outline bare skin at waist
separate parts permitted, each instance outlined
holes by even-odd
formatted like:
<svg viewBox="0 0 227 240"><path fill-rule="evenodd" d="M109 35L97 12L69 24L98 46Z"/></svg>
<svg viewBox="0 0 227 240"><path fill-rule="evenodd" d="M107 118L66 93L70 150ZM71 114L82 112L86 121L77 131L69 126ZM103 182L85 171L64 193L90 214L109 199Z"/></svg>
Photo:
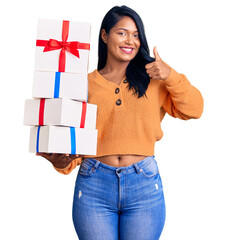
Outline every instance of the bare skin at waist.
<svg viewBox="0 0 227 240"><path fill-rule="evenodd" d="M127 154L129 155L110 155L99 157L95 157L95 159L105 164L115 167L126 167L132 165L132 164L140 161L147 157L148 156L138 155L133 155ZM82 157L84 159L83 155L74 154L76 155L65 154L61 154L53 153L54 154L46 153L36 153L36 155L41 156L45 158L49 161L57 168L64 168L68 166L74 159L78 157Z"/></svg>
<svg viewBox="0 0 227 240"><path fill-rule="evenodd" d="M140 155L110 155L106 156L98 157L93 158L105 164L115 167L126 167L131 165L142 160L148 156Z"/></svg>

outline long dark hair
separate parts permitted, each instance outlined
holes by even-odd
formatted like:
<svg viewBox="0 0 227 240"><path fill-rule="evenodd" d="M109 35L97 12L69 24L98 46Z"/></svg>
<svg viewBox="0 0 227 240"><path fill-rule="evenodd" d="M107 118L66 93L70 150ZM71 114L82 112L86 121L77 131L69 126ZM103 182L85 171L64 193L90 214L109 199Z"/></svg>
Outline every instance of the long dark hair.
<svg viewBox="0 0 227 240"><path fill-rule="evenodd" d="M99 35L98 56L98 71L104 68L106 64L107 58L107 46L103 41L101 37L101 30L104 29L108 35L110 31L122 17L127 16L133 19L137 27L139 34L140 44L141 44L138 52L136 56L130 62L127 67L126 72L126 77L129 84L129 91L132 87L134 90L134 94L138 94L138 99L144 95L146 96L146 91L150 82L150 78L146 71L145 65L156 60L154 58L150 57L150 53L145 34L144 26L142 20L138 14L132 9L124 5L122 6L116 6L109 10L104 17L101 26Z"/></svg>

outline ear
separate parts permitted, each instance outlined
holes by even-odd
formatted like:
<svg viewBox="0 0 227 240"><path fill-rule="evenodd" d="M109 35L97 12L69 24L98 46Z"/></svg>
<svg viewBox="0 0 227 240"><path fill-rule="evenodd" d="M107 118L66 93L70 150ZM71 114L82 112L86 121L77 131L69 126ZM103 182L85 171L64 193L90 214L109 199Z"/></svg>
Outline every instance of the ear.
<svg viewBox="0 0 227 240"><path fill-rule="evenodd" d="M102 28L101 33L101 37L105 44L106 42L107 44L107 34L104 28L103 30Z"/></svg>

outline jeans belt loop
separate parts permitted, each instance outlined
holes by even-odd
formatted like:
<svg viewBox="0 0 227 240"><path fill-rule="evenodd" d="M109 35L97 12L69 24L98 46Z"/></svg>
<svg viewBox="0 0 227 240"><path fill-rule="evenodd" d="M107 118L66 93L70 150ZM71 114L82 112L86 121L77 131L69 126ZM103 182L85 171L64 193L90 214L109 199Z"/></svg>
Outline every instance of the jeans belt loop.
<svg viewBox="0 0 227 240"><path fill-rule="evenodd" d="M137 164L138 163L135 163L133 164L136 170L136 171L138 174L141 173L140 169Z"/></svg>

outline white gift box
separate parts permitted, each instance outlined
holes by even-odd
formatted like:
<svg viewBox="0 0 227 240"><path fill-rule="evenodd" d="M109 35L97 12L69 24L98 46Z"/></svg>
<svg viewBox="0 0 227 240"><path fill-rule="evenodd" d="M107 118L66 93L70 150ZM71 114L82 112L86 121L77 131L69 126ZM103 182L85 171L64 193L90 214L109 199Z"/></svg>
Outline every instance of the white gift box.
<svg viewBox="0 0 227 240"><path fill-rule="evenodd" d="M88 95L88 84L87 73L70 73L58 72L54 72L34 71L32 98L61 98L74 99L80 101L87 101Z"/></svg>
<svg viewBox="0 0 227 240"><path fill-rule="evenodd" d="M33 153L37 152L54 153L73 154L92 155L96 155L97 147L97 129L74 128L70 127L56 126L40 126L38 127L31 127L30 131L30 135L29 152L33 152Z"/></svg>
<svg viewBox="0 0 227 240"><path fill-rule="evenodd" d="M53 125L70 126L80 128L88 128L95 129L96 127L97 105L87 103L68 99L54 98L56 99L29 99L25 100L24 117L24 125L36 126L39 125ZM44 101L42 106L41 101Z"/></svg>
<svg viewBox="0 0 227 240"><path fill-rule="evenodd" d="M37 38L36 49L35 70L40 71L54 71L81 73L87 73L88 70L90 46L90 40L91 24L84 22L79 22L65 21L45 19L38 19L38 25ZM64 47L65 51L65 64L61 63L59 64L60 53ZM79 53L79 57L74 55L69 51L69 47L70 47ZM52 50L48 49L44 53L44 49L46 45L51 46ZM65 70L59 70L59 65L64 64L65 66ZM67 36L65 42L63 41L63 32L68 32L65 34ZM73 42L79 42L78 46L69 46ZM66 22L70 22L69 23L68 27L64 27ZM89 47L89 49L85 49ZM55 42L51 41L54 40Z"/></svg>

